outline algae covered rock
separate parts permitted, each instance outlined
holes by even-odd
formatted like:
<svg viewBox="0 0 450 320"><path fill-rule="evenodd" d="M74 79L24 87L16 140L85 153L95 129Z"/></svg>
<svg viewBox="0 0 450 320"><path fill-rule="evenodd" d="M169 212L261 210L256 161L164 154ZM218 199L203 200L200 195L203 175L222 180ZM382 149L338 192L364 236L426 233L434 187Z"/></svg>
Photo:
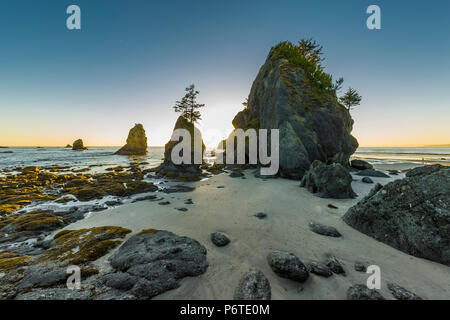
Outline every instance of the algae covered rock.
<svg viewBox="0 0 450 320"><path fill-rule="evenodd" d="M57 233L53 239L53 243L50 248L38 258L37 262L41 263L56 262L64 266L71 265L81 265L96 260L107 253L111 250L119 245L121 241L131 230L119 227L111 226L106 226L102 227L96 227L88 229L70 230L63 230Z"/></svg>
<svg viewBox="0 0 450 320"><path fill-rule="evenodd" d="M384 186L378 185L362 200L357 204L349 209L343 217L344 221L355 229L397 249L414 256L427 259L450 266L450 168L444 167L425 168L415 170L416 174L389 183Z"/></svg>
<svg viewBox="0 0 450 320"><path fill-rule="evenodd" d="M114 154L125 155L146 155L148 146L147 143L147 139L145 131L142 124L136 124L129 132L127 140L125 145Z"/></svg>
<svg viewBox="0 0 450 320"><path fill-rule="evenodd" d="M85 147L82 139L77 139L79 140L74 141L72 148L72 150L87 150L87 147Z"/></svg>

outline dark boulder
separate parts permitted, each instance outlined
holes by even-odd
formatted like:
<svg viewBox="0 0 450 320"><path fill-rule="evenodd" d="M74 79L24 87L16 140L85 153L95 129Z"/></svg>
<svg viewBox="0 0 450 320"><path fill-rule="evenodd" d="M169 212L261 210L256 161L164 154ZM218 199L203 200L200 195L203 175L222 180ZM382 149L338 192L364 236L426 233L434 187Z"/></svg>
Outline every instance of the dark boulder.
<svg viewBox="0 0 450 320"><path fill-rule="evenodd" d="M366 169L361 171L355 174L359 176L370 177L374 177L389 178L389 175L386 174L380 171L378 171L374 169Z"/></svg>
<svg viewBox="0 0 450 320"><path fill-rule="evenodd" d="M216 246L221 247L228 245L230 243L230 239L224 234L220 232L215 232L211 234L211 240Z"/></svg>
<svg viewBox="0 0 450 320"><path fill-rule="evenodd" d="M350 165L351 163L351 167L359 170L372 169L373 169L373 165L363 160L355 159L353 160L351 160Z"/></svg>
<svg viewBox="0 0 450 320"><path fill-rule="evenodd" d="M432 173L415 174L409 177L391 182L382 187L378 185L362 200L357 204L349 209L343 218L346 223L356 229L380 241L411 255L442 263L450 266L450 168L443 167L439 170L421 169L421 172L431 171Z"/></svg>
<svg viewBox="0 0 450 320"><path fill-rule="evenodd" d="M280 251L272 251L267 257L268 263L272 269L278 276L300 282L306 281L309 276L308 268L300 261L298 257L291 253Z"/></svg>
<svg viewBox="0 0 450 320"><path fill-rule="evenodd" d="M311 192L322 198L333 198L337 199L352 198L356 197L356 195L351 187L352 177L346 168L338 163L327 165L317 160L311 164L310 169L305 174L299 186L307 188Z"/></svg>
<svg viewBox="0 0 450 320"><path fill-rule="evenodd" d="M311 273L328 278L328 277L332 276L333 273L331 269L326 265L322 263L318 262L311 262L308 266Z"/></svg>
<svg viewBox="0 0 450 320"><path fill-rule="evenodd" d="M368 177L363 177L362 180L363 183L372 184L374 183L373 180Z"/></svg>
<svg viewBox="0 0 450 320"><path fill-rule="evenodd" d="M341 235L337 229L333 227L329 226L316 222L311 222L309 225L310 230L318 234L331 237L341 237Z"/></svg>
<svg viewBox="0 0 450 320"><path fill-rule="evenodd" d="M144 230L128 239L111 258L111 266L115 269L112 273L102 276L101 280L103 284L131 295L139 299L151 298L168 290L179 287L181 279L188 276L197 276L204 273L207 269L208 265L206 258L206 249L194 239L179 236L167 231L150 230Z"/></svg>

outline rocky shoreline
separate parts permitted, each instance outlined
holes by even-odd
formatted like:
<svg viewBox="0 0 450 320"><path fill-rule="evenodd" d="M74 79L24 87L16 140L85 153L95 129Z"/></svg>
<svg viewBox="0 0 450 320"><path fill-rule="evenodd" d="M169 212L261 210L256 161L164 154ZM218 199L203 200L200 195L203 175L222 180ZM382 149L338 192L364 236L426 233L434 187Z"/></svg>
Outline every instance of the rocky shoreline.
<svg viewBox="0 0 450 320"><path fill-rule="evenodd" d="M138 164L124 168L117 168L107 173L94 175L80 173L58 177L58 173L51 173L42 168L23 168L20 174L9 176L1 180L2 192L2 214L0 221L0 267L1 299L149 299L180 286L180 280L186 277L195 277L208 272L210 250L227 250L237 239L224 232L211 232L209 240L199 242L196 238L179 236L175 233L158 229L138 229L134 231L124 226L103 225L72 229L72 225L82 224L87 220L84 214L94 211L99 216L112 210L119 210L133 204L144 206L162 204L165 195L193 192L198 188L212 188L220 192L234 187L225 184L223 189L210 185L209 180L202 182L183 182L179 179L168 179L165 185L156 184L148 181L156 176L154 170L140 171ZM353 270L336 256L326 256L322 259L312 258L302 262L294 252L276 250L267 252L267 270L255 264L249 272L240 274L233 296L237 299L270 299L273 295L274 275L302 284L312 276L327 279L335 274L342 277L351 273L364 271L368 264L355 261ZM116 204L110 203L113 209L89 207L64 211L27 211L27 206L36 201L83 204L74 200L77 196L88 202L108 195L116 197ZM278 180L261 178L251 169L239 169L227 166L209 177L224 177L229 184L235 181L245 185L247 179L251 177L262 184ZM318 221L311 221L306 230L324 238L337 239L348 236L341 230ZM377 294L356 283L348 287L347 299L373 299L390 298L387 294ZM70 290L66 288L67 266L74 264L81 268L83 290ZM418 295L390 281L389 290L392 299L419 299ZM191 198L184 200L184 205L197 207L199 201ZM25 187L36 191L24 194L16 194ZM272 219L270 214L264 213L263 223ZM436 173L425 167L423 175ZM172 199L169 203L174 209L178 208ZM352 172L354 181L360 171ZM417 169L410 171L409 175L415 176ZM98 191L87 196L93 187ZM187 213L194 216L199 209ZM7 246L18 243L26 244L21 246ZM144 249L127 251L140 246ZM365 182L359 181L357 186L363 186ZM212 249L209 244L213 244L218 249ZM310 199L319 198L312 194ZM381 188L377 184L373 190ZM273 275L267 273L271 268ZM150 276L147 270L153 270Z"/></svg>

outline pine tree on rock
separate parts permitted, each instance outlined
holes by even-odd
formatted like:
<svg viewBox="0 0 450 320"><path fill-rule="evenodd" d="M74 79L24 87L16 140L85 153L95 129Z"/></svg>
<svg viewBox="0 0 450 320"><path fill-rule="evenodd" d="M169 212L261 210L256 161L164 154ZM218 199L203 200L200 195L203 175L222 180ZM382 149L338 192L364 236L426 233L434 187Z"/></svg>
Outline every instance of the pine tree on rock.
<svg viewBox="0 0 450 320"><path fill-rule="evenodd" d="M200 92L197 90L195 90L195 85L193 84L188 87L184 90L187 92L181 101L177 101L174 107L175 111L181 113L181 115L191 123L194 123L201 119L201 115L199 109L205 106L204 104L199 104L196 100L197 96Z"/></svg>

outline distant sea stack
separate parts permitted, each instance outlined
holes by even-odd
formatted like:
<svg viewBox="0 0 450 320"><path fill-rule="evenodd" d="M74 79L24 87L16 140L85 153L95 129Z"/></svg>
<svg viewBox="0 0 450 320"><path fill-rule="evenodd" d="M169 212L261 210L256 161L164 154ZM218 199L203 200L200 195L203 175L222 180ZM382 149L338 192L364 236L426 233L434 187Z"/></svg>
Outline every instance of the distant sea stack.
<svg viewBox="0 0 450 320"><path fill-rule="evenodd" d="M79 140L74 141L72 148L72 150L87 150L87 147L85 147L82 139L77 139Z"/></svg>
<svg viewBox="0 0 450 320"><path fill-rule="evenodd" d="M200 164L184 164L178 165L174 164L171 157L172 149L180 142L176 141L169 141L165 146L164 158L164 162L157 168L156 172L162 175L175 178L176 177L188 180L199 180L202 172L200 168ZM199 129L195 127L195 125L183 117L181 115L177 120L175 125L174 130L183 128L188 130L191 136L191 159L193 163L194 159L194 136L199 136L201 141L202 147L202 163L203 161L203 152L206 148L201 138L201 134Z"/></svg>
<svg viewBox="0 0 450 320"><path fill-rule="evenodd" d="M147 143L147 139L145 131L142 124L136 124L129 132L127 140L125 145L114 154L123 155L146 155L148 146Z"/></svg>
<svg viewBox="0 0 450 320"><path fill-rule="evenodd" d="M322 72L317 72L311 64L299 53L294 45L288 42L282 42L272 48L264 64L261 68L253 84L248 98L247 107L236 115L232 122L235 129L279 129L279 139L280 175L286 178L301 179L314 160L318 160L326 164L339 163L348 168L350 155L354 153L358 146L358 141L351 135L353 121L348 110L338 102L335 90L329 76Z"/></svg>

